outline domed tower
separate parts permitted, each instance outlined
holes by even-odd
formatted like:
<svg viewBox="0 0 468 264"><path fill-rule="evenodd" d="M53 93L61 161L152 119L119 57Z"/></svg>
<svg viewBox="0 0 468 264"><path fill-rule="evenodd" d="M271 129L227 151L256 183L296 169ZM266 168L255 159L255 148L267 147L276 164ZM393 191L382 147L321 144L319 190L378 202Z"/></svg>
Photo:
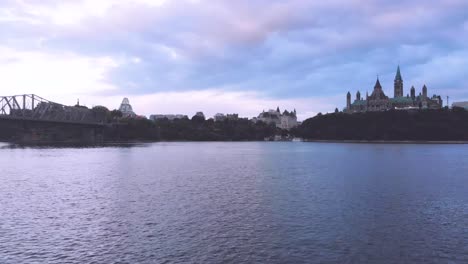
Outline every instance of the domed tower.
<svg viewBox="0 0 468 264"><path fill-rule="evenodd" d="M347 109L350 110L351 106L351 94L349 91L347 94Z"/></svg>
<svg viewBox="0 0 468 264"><path fill-rule="evenodd" d="M119 108L119 111L121 111L124 117L134 117L136 115L133 110L132 107L129 102L128 98L124 98Z"/></svg>
<svg viewBox="0 0 468 264"><path fill-rule="evenodd" d="M395 98L399 97L403 97L403 82L400 71L400 66L398 65L397 71L394 82L394 96Z"/></svg>
<svg viewBox="0 0 468 264"><path fill-rule="evenodd" d="M359 91L358 91L356 95L356 100L360 101L361 99L361 95Z"/></svg>
<svg viewBox="0 0 468 264"><path fill-rule="evenodd" d="M412 100L415 100L416 95L415 94L415 89L413 85L411 88L411 96Z"/></svg>
<svg viewBox="0 0 468 264"><path fill-rule="evenodd" d="M422 89L422 93L424 94L422 94L424 98L427 98L427 88L425 84Z"/></svg>

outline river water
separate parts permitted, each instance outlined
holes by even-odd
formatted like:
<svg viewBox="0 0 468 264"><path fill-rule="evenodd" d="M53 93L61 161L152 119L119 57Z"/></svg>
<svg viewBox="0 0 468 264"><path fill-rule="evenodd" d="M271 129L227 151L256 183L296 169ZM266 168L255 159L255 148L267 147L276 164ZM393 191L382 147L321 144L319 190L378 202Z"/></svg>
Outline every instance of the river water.
<svg viewBox="0 0 468 264"><path fill-rule="evenodd" d="M22 148L3 145L0 149L0 263L282 263L468 263L468 145L342 144L294 142L245 142L239 143L164 143L88 148Z"/></svg>

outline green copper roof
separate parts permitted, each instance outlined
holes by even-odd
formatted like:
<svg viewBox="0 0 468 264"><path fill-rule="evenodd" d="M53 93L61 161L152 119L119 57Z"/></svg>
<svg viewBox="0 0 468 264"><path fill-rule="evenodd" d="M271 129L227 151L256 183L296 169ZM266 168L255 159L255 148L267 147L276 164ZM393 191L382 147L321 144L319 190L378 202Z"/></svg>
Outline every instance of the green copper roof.
<svg viewBox="0 0 468 264"><path fill-rule="evenodd" d="M390 98L390 102L395 103L412 103L413 101L411 97L397 97L395 98Z"/></svg>
<svg viewBox="0 0 468 264"><path fill-rule="evenodd" d="M352 104L353 106L366 105L367 103L367 101L365 100L355 100Z"/></svg>

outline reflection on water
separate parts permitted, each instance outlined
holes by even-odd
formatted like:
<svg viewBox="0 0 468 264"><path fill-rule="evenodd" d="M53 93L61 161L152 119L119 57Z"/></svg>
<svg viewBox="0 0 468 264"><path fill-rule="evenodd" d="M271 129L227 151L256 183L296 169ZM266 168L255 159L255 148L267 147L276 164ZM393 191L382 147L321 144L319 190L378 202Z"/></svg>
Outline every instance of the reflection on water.
<svg viewBox="0 0 468 264"><path fill-rule="evenodd" d="M400 145L332 144L289 142L246 142L242 143L165 143L83 148L29 148L1 145L0 156L0 263L169 263L221 263L225 262L302 263L468 263L468 257L468 162L468 145Z"/></svg>
<svg viewBox="0 0 468 264"><path fill-rule="evenodd" d="M69 149L92 148L120 148L143 147L148 147L152 145L145 143L140 143L136 142L128 143L116 143L94 144L86 144L72 143L40 144L20 144L14 143L0 142L0 149Z"/></svg>

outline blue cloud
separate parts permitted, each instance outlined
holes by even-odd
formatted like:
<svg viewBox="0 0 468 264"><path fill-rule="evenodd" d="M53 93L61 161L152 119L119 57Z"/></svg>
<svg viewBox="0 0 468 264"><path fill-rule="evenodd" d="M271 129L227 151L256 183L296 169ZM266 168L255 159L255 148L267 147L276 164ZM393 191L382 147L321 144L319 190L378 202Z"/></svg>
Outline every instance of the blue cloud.
<svg viewBox="0 0 468 264"><path fill-rule="evenodd" d="M255 91L277 98L295 98L345 95L346 91L371 90L377 74L381 75L382 85L390 93L397 63L402 65L406 91L413 85L417 87L426 82L433 93L454 94L462 99L468 99L464 70L467 66L468 50L466 44L468 40L468 2L463 0L443 1L408 1L332 0L322 3L318 1L294 0L288 2L265 0L235 1L222 0L206 2L170 1L157 7L123 2L112 5L101 14L95 14L82 8L83 16L78 22L65 25L55 23L48 17L60 2L51 0L43 3L40 10L51 10L43 14L27 12L26 7L11 2L0 9L3 14L9 13L10 19L0 20L2 31L0 45L51 51L68 51L89 56L108 56L126 61L110 73L107 80L118 88L122 94L143 94L156 92L219 89L235 91ZM131 63L134 57L141 59L140 63ZM41 47L36 43L41 40Z"/></svg>

